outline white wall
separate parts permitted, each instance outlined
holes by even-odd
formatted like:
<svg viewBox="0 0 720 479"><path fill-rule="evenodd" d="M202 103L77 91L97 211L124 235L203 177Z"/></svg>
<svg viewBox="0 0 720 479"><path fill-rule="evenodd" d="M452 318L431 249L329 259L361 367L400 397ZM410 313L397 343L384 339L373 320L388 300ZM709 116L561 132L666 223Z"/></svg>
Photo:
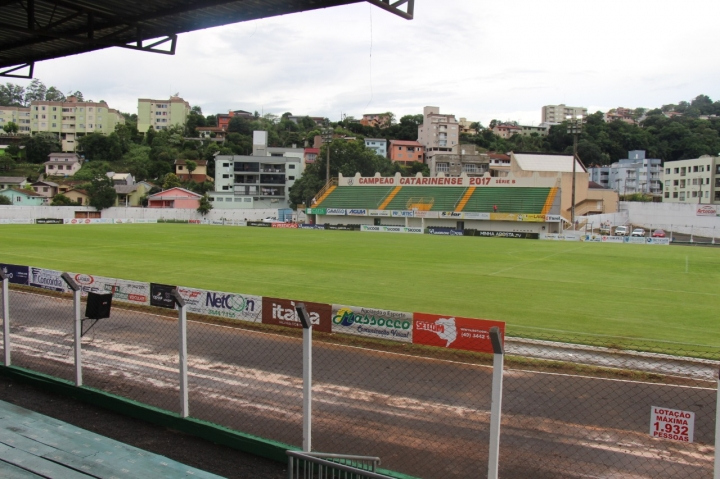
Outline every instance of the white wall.
<svg viewBox="0 0 720 479"><path fill-rule="evenodd" d="M211 210L204 218L195 209L176 209L117 207L102 210L102 218L155 219L178 219L182 220L197 219L219 220L224 218L231 220L258 220L268 217L278 217L278 209L265 209ZM0 210L0 219L73 218L76 211L96 211L91 207L80 207L24 206L9 206L1 205Z"/></svg>
<svg viewBox="0 0 720 479"><path fill-rule="evenodd" d="M609 220L612 225L619 225L630 224L648 229L660 228L679 233L718 238L720 234L720 216L696 216L697 204L620 202L620 212L614 214L594 215L582 217L597 226L602 221Z"/></svg>

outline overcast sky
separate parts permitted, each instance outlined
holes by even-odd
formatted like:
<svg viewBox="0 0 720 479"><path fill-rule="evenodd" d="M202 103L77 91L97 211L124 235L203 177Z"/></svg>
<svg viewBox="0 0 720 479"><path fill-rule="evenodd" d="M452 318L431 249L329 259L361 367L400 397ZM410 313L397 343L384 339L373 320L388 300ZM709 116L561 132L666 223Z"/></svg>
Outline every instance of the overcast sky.
<svg viewBox="0 0 720 479"><path fill-rule="evenodd" d="M421 113L425 105L439 106L442 112L488 124L491 119L518 121L523 124L539 124L543 104L561 104L588 107L591 112L618 107L655 107L693 98L701 93L720 101L720 60L716 47L720 0L518 0L501 3L487 0L415 0L415 19L408 21L364 2L356 4L236 24L180 35L175 56L153 54L117 48L36 63L35 78L64 92L80 90L87 99L108 101L109 107L137 114L137 98L165 99L176 92L193 106L200 105L205 115L240 109L265 113L322 116L337 122L343 114L360 118L363 113L393 112L398 116ZM11 79L15 83L26 86L30 81Z"/></svg>

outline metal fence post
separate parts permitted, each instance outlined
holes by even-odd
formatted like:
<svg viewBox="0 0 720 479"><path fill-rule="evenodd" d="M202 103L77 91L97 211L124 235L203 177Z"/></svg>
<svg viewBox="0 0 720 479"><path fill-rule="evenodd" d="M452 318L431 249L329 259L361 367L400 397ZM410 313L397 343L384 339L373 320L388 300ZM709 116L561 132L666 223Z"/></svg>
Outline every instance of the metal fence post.
<svg viewBox="0 0 720 479"><path fill-rule="evenodd" d="M719 371L717 383L716 411L715 438L715 445L714 468L714 479L720 479L720 371Z"/></svg>
<svg viewBox="0 0 720 479"><path fill-rule="evenodd" d="M5 273L0 268L0 279L2 283L3 325L3 337L4 359L4 366L11 366L11 354L10 331L9 306L9 279Z"/></svg>
<svg viewBox="0 0 720 479"><path fill-rule="evenodd" d="M74 339L75 373L75 386L82 386L82 368L81 345L82 328L81 307L81 288L67 272L63 272L61 276L73 292L74 320Z"/></svg>
<svg viewBox="0 0 720 479"><path fill-rule="evenodd" d="M312 324L308 312L303 302L296 305L296 312L302 324L303 330L303 442L302 447L304 452L310 452L312 448L311 444L312 430Z"/></svg>
<svg viewBox="0 0 720 479"><path fill-rule="evenodd" d="M180 387L181 417L189 417L188 383L187 364L187 330L186 303L180 294L177 289L173 289L171 293L178 307L179 331L179 363Z"/></svg>
<svg viewBox="0 0 720 479"><path fill-rule="evenodd" d="M492 327L489 331L494 353L493 362L492 397L491 405L490 428L489 460L488 465L488 479L498 479L499 460L500 426L501 420L504 353L502 338L498 327Z"/></svg>

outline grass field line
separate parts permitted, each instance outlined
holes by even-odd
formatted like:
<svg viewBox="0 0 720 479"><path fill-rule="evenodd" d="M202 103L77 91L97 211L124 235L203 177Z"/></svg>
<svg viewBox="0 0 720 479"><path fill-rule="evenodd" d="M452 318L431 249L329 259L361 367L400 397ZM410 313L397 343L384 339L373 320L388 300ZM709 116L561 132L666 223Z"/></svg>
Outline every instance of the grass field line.
<svg viewBox="0 0 720 479"><path fill-rule="evenodd" d="M685 389L690 389L712 391L718 391L718 388L710 388L706 387L682 385L650 382L646 381L640 381L624 379L609 378L589 376L540 371L517 369L508 369L505 371L511 371L534 374L539 374L553 376L566 377L575 379L580 378L616 382L649 385L653 386L670 387ZM663 374L663 376L672 377L682 379L688 379L686 377ZM605 368L621 371L624 369L618 368L605 367Z"/></svg>
<svg viewBox="0 0 720 479"><path fill-rule="evenodd" d="M552 257L568 253L581 249L585 246L583 245L572 249L551 254L531 261L527 261L492 273L487 274L487 276L492 276L518 267L523 266L534 263L540 262Z"/></svg>

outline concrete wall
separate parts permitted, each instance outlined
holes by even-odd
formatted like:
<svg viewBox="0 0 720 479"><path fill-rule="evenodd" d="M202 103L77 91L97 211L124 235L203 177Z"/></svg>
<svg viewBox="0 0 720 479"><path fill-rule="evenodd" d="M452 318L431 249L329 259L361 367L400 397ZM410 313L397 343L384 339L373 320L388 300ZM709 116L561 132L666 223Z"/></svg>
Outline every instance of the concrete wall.
<svg viewBox="0 0 720 479"><path fill-rule="evenodd" d="M610 221L612 225L630 224L643 227L649 230L660 228L670 231L708 237L720 238L720 216L696 216L697 204L662 203L620 202L620 212L615 214L595 215L588 216L583 218L596 225L603 221Z"/></svg>
<svg viewBox="0 0 720 479"><path fill-rule="evenodd" d="M176 219L181 220L204 219L196 210L120 207L113 207L102 211L102 218L161 219ZM74 218L76 211L96 211L91 207L76 206L72 207L62 207L40 206L33 207L11 206L1 205L0 210L0 219L11 219L62 218ZM219 220L223 218L230 220L260 220L267 217L273 217L278 218L278 209L228 210L211 210L204 218L210 220Z"/></svg>

